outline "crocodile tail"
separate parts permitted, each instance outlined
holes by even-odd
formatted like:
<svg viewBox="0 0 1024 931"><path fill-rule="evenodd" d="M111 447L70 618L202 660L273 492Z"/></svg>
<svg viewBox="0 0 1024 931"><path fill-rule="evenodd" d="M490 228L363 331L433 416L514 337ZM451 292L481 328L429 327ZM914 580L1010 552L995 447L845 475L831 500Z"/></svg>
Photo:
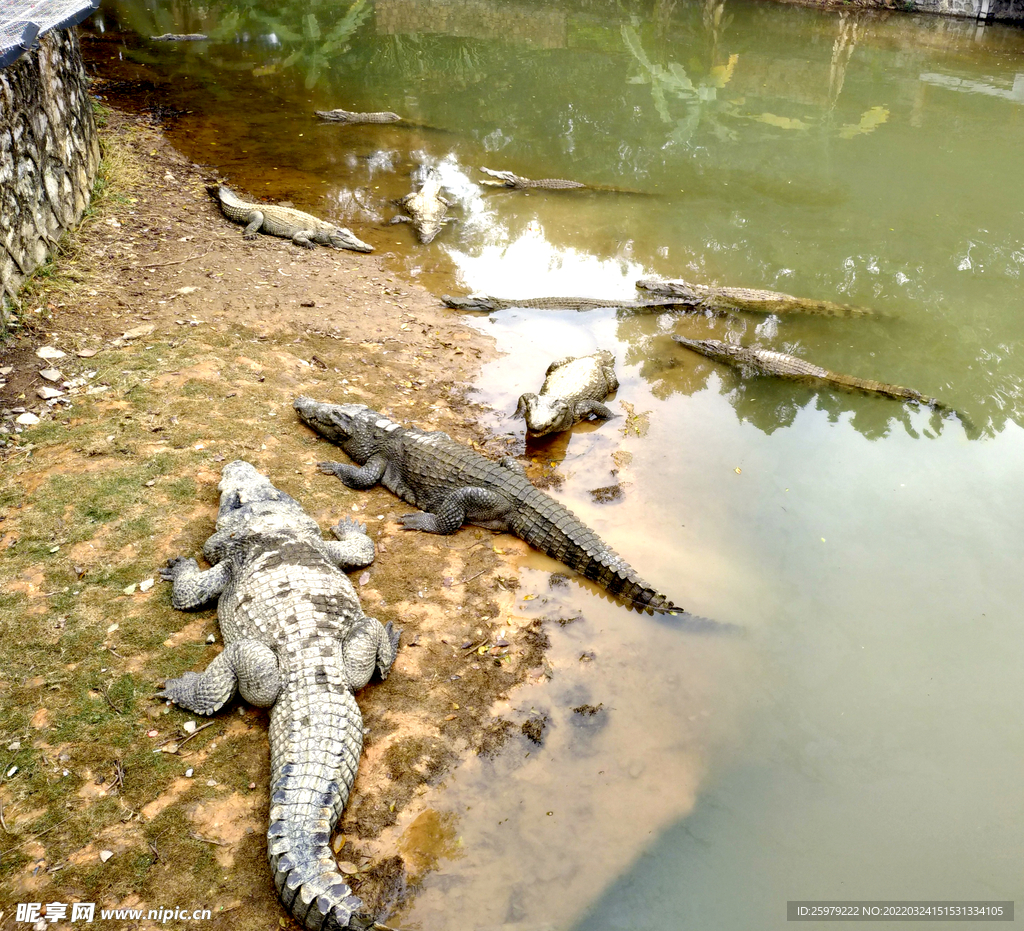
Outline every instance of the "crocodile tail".
<svg viewBox="0 0 1024 931"><path fill-rule="evenodd" d="M362 746L362 717L350 690L314 682L311 678L290 682L272 709L270 731L272 770L268 854L275 883L282 902L299 924L311 931L332 931L369 924L370 920L359 914L362 904L339 873L329 845L331 834L354 782Z"/></svg>
<svg viewBox="0 0 1024 931"><path fill-rule="evenodd" d="M680 614L685 612L667 597L642 581L630 565L569 510L542 493L538 492L544 498L537 507L521 506L518 519L509 527L517 536L601 586L618 599L640 612Z"/></svg>

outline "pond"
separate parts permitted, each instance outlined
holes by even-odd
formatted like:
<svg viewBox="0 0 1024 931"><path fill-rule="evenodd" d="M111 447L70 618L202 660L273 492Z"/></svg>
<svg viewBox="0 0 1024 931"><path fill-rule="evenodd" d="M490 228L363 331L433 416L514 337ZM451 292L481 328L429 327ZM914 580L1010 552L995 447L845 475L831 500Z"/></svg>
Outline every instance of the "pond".
<svg viewBox="0 0 1024 931"><path fill-rule="evenodd" d="M106 1L96 23L116 38L89 51L112 80L131 80L186 155L223 173L243 192L284 200L342 222L434 293L635 297L634 280L654 274L723 286L764 288L871 309L871 315L840 317L510 310L466 318L495 338L503 355L481 372L477 397L493 409L486 426L553 471L556 494L659 588L697 614L742 627L735 637L630 613L586 586L551 586L552 561L532 556L521 566L521 616L551 618L548 671L497 710L548 719L543 745L516 740L493 758L471 757L437 790L429 844L407 831L408 857L430 868L396 924L430 930L457 926L574 929L783 928L788 899L1010 899L1022 892L1024 640L1021 636L1024 416L1024 31L935 18L823 11L729 0L601 3L238 0ZM551 360L604 348L615 352L620 388L610 403L618 418L524 446L515 399L538 387ZM671 335L732 340L798 355L831 370L912 387L947 404L955 414L730 370L673 342ZM456 220L427 247L390 219L429 166L441 172ZM589 190L512 192L481 187L480 167L586 182ZM318 123L314 109L396 110L404 122L364 127ZM170 32L208 34L207 42L160 43L141 38Z"/></svg>

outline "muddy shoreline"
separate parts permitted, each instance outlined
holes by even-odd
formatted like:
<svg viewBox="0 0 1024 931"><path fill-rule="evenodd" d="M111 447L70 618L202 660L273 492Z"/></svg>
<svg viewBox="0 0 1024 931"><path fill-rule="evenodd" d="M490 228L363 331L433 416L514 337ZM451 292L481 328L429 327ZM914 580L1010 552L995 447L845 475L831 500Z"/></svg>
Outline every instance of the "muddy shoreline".
<svg viewBox="0 0 1024 931"><path fill-rule="evenodd" d="M408 877L384 829L415 816L425 791L468 754L492 751L520 725L496 719L490 709L528 676L541 674L546 637L538 622L512 617L519 541L470 527L447 539L401 531L394 518L409 508L382 489L354 493L315 469L317 459L344 458L300 424L290 407L295 395L364 402L395 419L446 432L491 456L508 452L481 430L468 384L495 347L418 285L398 280L379 255L304 249L266 235L247 243L204 192L212 176L177 153L147 118L113 111L105 116L104 149L120 165L63 257L25 292L20 327L0 349L0 369L10 367L0 394L5 436L0 524L5 631L0 685L0 760L17 770L0 784L4 828L0 874L17 901L95 901L98 908L192 903L213 909L215 926L265 928L269 916L287 917L274 892L265 855L268 769L265 714L236 702L192 738L191 716L154 699L162 677L205 666L220 648L215 615L174 613L156 569L171 555L195 555L213 528L221 463L246 458L302 503L324 528L345 514L364 520L378 547L376 563L353 577L366 613L404 629L399 657L387 683L372 683L357 696L369 731L357 782L333 844L356 890L383 916L406 894ZM37 396L47 367L57 368L59 397L46 401ZM49 362L35 355L44 344L65 354ZM24 411L42 418L37 426L14 426Z"/></svg>

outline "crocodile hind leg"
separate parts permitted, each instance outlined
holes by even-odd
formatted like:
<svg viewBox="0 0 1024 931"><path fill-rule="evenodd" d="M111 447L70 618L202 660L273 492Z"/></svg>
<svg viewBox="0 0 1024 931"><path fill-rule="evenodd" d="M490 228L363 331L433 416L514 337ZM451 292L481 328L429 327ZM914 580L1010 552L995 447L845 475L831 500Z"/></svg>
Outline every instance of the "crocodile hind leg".
<svg viewBox="0 0 1024 931"><path fill-rule="evenodd" d="M508 526L507 516L512 508L508 498L492 490L472 486L458 489L444 498L441 503L430 512L417 512L400 516L399 521L403 528L441 534L451 534L458 530L466 521L495 530L505 530Z"/></svg>
<svg viewBox="0 0 1024 931"><path fill-rule="evenodd" d="M234 694L236 687L247 702L258 707L268 707L273 705L280 691L282 683L276 656L271 648L260 641L243 639L231 643L216 657L202 673L186 672L181 677L167 680L164 689L159 695L197 714L210 715L221 709Z"/></svg>
<svg viewBox="0 0 1024 931"><path fill-rule="evenodd" d="M395 660L401 630L394 628L390 621L384 626L376 618L363 617L344 640L344 650L345 676L351 689L360 689L368 683L375 670L379 672L381 680L386 679Z"/></svg>

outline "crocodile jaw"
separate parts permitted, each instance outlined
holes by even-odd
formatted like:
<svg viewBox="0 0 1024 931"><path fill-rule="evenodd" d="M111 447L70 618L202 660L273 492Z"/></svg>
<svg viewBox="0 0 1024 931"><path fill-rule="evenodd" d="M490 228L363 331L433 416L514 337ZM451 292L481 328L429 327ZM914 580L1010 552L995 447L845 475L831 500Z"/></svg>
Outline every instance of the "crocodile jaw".
<svg viewBox="0 0 1024 931"><path fill-rule="evenodd" d="M361 414L369 409L363 404L343 404L337 405L320 402L301 395L293 403L294 408L302 420L313 429L330 441L341 445L352 436L357 428L357 422Z"/></svg>
<svg viewBox="0 0 1024 931"><path fill-rule="evenodd" d="M334 228L330 234L331 245L336 248L345 249L359 252L368 253L373 251L373 247L357 238L351 231L346 228Z"/></svg>

